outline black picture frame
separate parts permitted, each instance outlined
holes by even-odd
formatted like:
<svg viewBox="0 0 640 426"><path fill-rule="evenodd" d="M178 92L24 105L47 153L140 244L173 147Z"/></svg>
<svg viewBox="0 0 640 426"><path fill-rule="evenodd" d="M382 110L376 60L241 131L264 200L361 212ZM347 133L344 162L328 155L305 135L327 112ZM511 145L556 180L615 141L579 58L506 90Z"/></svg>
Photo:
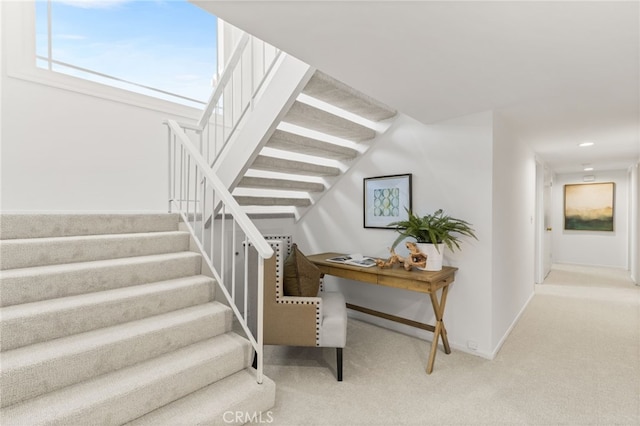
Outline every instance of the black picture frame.
<svg viewBox="0 0 640 426"><path fill-rule="evenodd" d="M409 219L406 209L412 210L412 173L391 175L371 177L363 179L363 224L364 228L388 229L396 229L388 224L390 223Z"/></svg>

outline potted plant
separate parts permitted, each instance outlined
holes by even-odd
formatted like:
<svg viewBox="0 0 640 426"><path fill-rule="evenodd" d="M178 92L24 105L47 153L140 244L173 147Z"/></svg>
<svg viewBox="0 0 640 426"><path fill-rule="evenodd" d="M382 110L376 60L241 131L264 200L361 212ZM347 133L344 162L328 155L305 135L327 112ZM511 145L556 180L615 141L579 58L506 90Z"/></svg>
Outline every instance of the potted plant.
<svg viewBox="0 0 640 426"><path fill-rule="evenodd" d="M420 250L427 255L427 264L424 270L431 271L438 271L442 269L442 263L444 248L445 244L451 251L460 250L460 243L459 236L463 235L477 239L474 230L468 222L445 215L442 209L438 209L432 214L428 214L421 217L416 215L411 211L407 209L408 219L391 223L388 226L395 226L396 231L400 234L391 247L395 248L399 242L408 237L414 238Z"/></svg>

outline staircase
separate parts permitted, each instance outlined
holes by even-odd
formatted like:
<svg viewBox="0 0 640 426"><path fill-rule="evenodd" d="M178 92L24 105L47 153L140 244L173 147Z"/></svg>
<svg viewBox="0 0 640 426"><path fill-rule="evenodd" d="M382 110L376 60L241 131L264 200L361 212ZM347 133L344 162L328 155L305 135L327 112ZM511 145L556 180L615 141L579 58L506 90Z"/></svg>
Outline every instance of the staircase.
<svg viewBox="0 0 640 426"><path fill-rule="evenodd" d="M247 213L255 215L274 213L291 215L299 217L327 191L338 177L347 171L351 164L367 150L371 141L389 125L383 122L397 115L395 111L319 71L315 71L300 93L284 115L281 121L250 164L234 189L233 195Z"/></svg>
<svg viewBox="0 0 640 426"><path fill-rule="evenodd" d="M253 355L250 342L232 331L232 314L228 307L214 300L215 281L201 273L201 255L190 251L190 233L180 231L178 215L1 215L0 220L0 382L1 398L0 423L5 425L60 424L70 425L111 424L159 425L192 424L225 424L224 412L258 413L274 406L275 384L265 377L262 385L256 384L255 371L250 366Z"/></svg>

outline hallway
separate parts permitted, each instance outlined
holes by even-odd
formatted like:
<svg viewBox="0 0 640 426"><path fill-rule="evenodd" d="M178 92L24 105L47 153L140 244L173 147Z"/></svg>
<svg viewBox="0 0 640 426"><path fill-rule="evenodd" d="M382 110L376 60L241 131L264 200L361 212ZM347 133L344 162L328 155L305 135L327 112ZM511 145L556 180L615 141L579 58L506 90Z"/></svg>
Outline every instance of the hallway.
<svg viewBox="0 0 640 426"><path fill-rule="evenodd" d="M636 286L631 280L629 275L629 271L618 268L613 268L566 264L554 264L549 275L545 278L544 285L560 285L590 287L629 288Z"/></svg>
<svg viewBox="0 0 640 426"><path fill-rule="evenodd" d="M553 264L550 272L543 283L535 286L535 294L542 294L590 299L596 299L634 303L640 303L640 286L636 286L631 279L629 271L618 268L599 267L569 264Z"/></svg>

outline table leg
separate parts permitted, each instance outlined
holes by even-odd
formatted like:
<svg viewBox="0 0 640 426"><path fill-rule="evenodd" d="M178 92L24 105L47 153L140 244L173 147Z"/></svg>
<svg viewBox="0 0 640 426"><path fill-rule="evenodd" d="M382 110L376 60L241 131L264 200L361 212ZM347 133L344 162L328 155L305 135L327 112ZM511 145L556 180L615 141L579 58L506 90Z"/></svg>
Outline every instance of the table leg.
<svg viewBox="0 0 640 426"><path fill-rule="evenodd" d="M433 367L437 350L439 340L442 339L444 349L447 354L451 353L446 331L443 321L443 316L448 290L448 285L442 288L442 295L439 302L435 293L430 293L430 296L436 320L436 324L429 357L426 370L427 374L431 374Z"/></svg>
<svg viewBox="0 0 640 426"><path fill-rule="evenodd" d="M451 350L449 345L447 333L443 322L443 318L445 305L448 292L448 285L442 289L442 296L440 302L440 313L441 331L441 335L444 348L446 354L450 354Z"/></svg>

